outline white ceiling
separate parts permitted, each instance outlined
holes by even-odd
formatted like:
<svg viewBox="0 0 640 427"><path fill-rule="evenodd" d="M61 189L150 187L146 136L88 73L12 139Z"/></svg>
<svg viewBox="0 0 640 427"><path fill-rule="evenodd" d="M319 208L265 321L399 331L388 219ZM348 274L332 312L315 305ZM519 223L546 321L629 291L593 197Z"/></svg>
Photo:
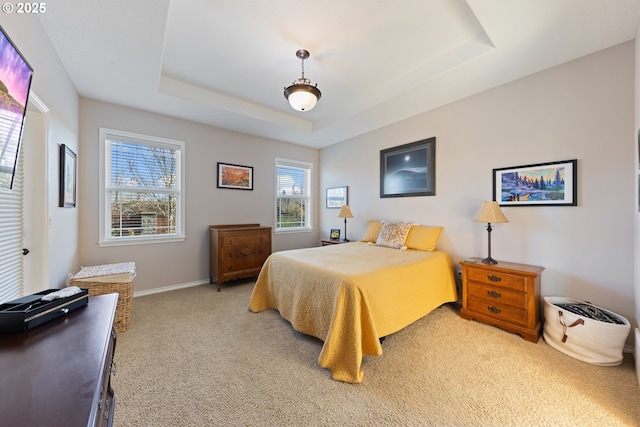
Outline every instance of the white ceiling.
<svg viewBox="0 0 640 427"><path fill-rule="evenodd" d="M39 17L78 91L83 96L251 134L321 148L556 65L634 39L640 18L640 0L178 0L55 0L47 3L47 12ZM283 96L283 89L301 75L301 63L294 53L302 47L312 54L305 62L305 74L323 93L315 109L307 112L294 111Z"/></svg>

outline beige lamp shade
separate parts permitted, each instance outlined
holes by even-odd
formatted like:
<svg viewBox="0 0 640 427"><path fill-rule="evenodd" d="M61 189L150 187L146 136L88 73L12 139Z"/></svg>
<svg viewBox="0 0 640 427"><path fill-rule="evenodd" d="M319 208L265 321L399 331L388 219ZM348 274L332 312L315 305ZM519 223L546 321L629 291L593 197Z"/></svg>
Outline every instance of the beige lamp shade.
<svg viewBox="0 0 640 427"><path fill-rule="evenodd" d="M340 211L338 215L338 218L352 218L354 217L348 205L343 205L345 206L342 206Z"/></svg>
<svg viewBox="0 0 640 427"><path fill-rule="evenodd" d="M509 222L501 210L499 204L495 201L488 201L484 202L477 214L473 217L472 221L478 222L489 223L507 223Z"/></svg>

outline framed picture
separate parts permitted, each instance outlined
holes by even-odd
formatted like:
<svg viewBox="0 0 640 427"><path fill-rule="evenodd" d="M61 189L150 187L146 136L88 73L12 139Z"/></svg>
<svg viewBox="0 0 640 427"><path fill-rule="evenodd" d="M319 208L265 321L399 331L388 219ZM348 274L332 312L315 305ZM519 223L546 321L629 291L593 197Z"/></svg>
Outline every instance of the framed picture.
<svg viewBox="0 0 640 427"><path fill-rule="evenodd" d="M60 165L59 188L59 207L76 207L76 195L77 173L77 156L71 149L64 144L60 144Z"/></svg>
<svg viewBox="0 0 640 427"><path fill-rule="evenodd" d="M348 205L348 190L346 186L341 187L327 188L326 191L326 208L332 208L339 209L344 205Z"/></svg>
<svg viewBox="0 0 640 427"><path fill-rule="evenodd" d="M247 190L253 190L253 167L217 162L217 188L223 188Z"/></svg>
<svg viewBox="0 0 640 427"><path fill-rule="evenodd" d="M493 200L498 201L501 206L577 206L577 159L528 165L523 166L493 169Z"/></svg>
<svg viewBox="0 0 640 427"><path fill-rule="evenodd" d="M435 137L387 149L380 151L380 197L434 196L436 192L435 181Z"/></svg>
<svg viewBox="0 0 640 427"><path fill-rule="evenodd" d="M330 239L335 240L339 240L340 238L340 229L331 229L330 232Z"/></svg>

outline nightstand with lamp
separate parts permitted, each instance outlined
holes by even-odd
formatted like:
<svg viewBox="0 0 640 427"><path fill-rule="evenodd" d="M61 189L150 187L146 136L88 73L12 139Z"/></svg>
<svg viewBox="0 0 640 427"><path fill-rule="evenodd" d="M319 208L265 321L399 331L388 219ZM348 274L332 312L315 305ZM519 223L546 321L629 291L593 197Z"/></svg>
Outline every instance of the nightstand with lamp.
<svg viewBox="0 0 640 427"><path fill-rule="evenodd" d="M541 332L540 301L541 275L543 267L494 260L491 256L491 223L508 223L497 201L484 202L480 210L471 221L478 222L486 222L488 234L488 257L483 259L477 258L464 259L461 263L462 269L462 306L460 313L462 318L490 324L520 335L527 341L537 342Z"/></svg>

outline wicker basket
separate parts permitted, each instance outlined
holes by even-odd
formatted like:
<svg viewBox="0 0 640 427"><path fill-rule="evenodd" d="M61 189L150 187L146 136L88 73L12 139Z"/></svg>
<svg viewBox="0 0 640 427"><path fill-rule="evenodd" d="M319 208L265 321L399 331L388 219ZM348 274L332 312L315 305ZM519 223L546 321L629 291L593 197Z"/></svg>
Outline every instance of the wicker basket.
<svg viewBox="0 0 640 427"><path fill-rule="evenodd" d="M135 276L135 263L131 262L129 263L111 264L98 266L86 267L82 267L81 271L70 278L69 284L88 289L89 296L93 296L114 293L119 293L114 322L114 327L117 333L128 331L131 319L133 292L133 279Z"/></svg>

